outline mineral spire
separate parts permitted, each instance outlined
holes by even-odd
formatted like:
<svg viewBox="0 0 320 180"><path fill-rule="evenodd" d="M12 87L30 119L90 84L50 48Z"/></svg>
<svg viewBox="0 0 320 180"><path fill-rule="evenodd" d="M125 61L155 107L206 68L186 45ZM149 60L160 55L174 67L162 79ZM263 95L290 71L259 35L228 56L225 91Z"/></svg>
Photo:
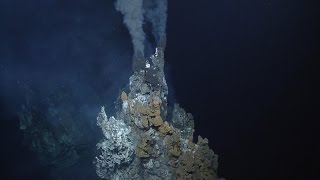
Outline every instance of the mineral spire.
<svg viewBox="0 0 320 180"><path fill-rule="evenodd" d="M125 89L119 96L116 109L119 111L108 119L103 107L97 118L97 125L101 127L104 137L102 141L97 144L97 148L101 153L96 158L95 162L97 175L106 179L194 179L217 179L218 157L208 146L208 139L199 136L196 144L193 139L194 127L194 121L192 115L186 112L176 103L169 113L167 101L168 89L163 69L164 67L164 56L163 49L159 47L155 49L155 54L146 60L144 67L139 72L135 72L129 79L129 89Z"/></svg>
<svg viewBox="0 0 320 180"><path fill-rule="evenodd" d="M131 35L134 48L133 68L134 73L129 79L129 88L122 91L119 95L116 105L117 113L109 118L102 107L97 119L97 125L101 127L104 137L96 146L100 153L95 159L96 172L99 177L106 179L138 179L163 180L179 179L183 180L188 179L197 179L214 180L219 179L217 175L218 161L218 157L208 146L208 139L199 136L196 144L193 139L194 127L193 117L190 113L186 113L177 103L170 109L167 102L168 88L164 72L164 51L166 39L167 0L117 0L115 4L117 10L121 12L124 16L124 21ZM146 58L144 54L146 37L142 27L145 21L149 21L152 25L153 31L153 35L156 40L156 47L152 56Z"/></svg>

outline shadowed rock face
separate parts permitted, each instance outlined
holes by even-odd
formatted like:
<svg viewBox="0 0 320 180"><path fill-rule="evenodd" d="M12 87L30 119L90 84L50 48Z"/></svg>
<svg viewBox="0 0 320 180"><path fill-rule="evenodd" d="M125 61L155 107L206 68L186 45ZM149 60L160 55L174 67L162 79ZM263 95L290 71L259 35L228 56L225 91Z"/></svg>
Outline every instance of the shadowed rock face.
<svg viewBox="0 0 320 180"><path fill-rule="evenodd" d="M174 105L172 112L168 113L168 106L167 101L168 89L163 71L164 63L163 48L157 48L154 55L144 61L145 63L140 70L135 70L130 79L128 92L123 91L119 96L118 102L121 106L115 116L108 119L103 108L98 117L98 124L102 129L105 138L96 146L101 150L101 154L97 156L95 162L97 174L102 178L111 179L218 179L217 172L218 163L217 160L218 156L209 148L207 139L203 139L199 135L197 145L193 141L194 123L192 115L186 112L177 104Z"/></svg>

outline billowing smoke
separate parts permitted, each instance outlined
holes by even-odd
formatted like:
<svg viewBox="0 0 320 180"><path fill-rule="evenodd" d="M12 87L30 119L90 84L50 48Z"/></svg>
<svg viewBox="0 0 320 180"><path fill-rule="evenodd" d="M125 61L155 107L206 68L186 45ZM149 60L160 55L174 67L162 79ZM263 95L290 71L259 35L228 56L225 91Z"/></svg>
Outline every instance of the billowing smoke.
<svg viewBox="0 0 320 180"><path fill-rule="evenodd" d="M124 16L124 22L128 28L129 32L131 35L134 48L134 53L136 54L140 53L144 54L144 45L145 35L143 29L143 24L144 20L143 13L143 0L117 0L115 4L116 10L120 11Z"/></svg>
<svg viewBox="0 0 320 180"><path fill-rule="evenodd" d="M128 29L131 36L134 48L134 55L137 56L141 55L144 56L146 36L143 27L144 23L149 22L152 26L152 33L156 42L156 46L160 46L164 47L165 45L166 34L165 33L166 29L167 9L167 0L117 0L115 4L116 9L121 12L124 16L124 22Z"/></svg>
<svg viewBox="0 0 320 180"><path fill-rule="evenodd" d="M161 46L163 47L165 46L166 32L167 11L167 0L145 0L144 3L145 16L148 21L152 23L153 29L152 28L153 34L157 43L157 46Z"/></svg>

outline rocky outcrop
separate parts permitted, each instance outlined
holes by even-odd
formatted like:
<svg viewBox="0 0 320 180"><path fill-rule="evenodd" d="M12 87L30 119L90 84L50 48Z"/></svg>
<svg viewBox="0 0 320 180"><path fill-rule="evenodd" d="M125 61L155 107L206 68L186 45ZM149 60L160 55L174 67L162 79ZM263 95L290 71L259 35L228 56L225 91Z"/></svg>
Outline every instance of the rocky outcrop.
<svg viewBox="0 0 320 180"><path fill-rule="evenodd" d="M176 178L181 180L188 179L217 179L218 157L209 147L208 144L208 140L205 138L204 140L200 135L198 138L198 143L194 145L190 146L190 149L182 154L179 158L178 163L178 165L176 169Z"/></svg>
<svg viewBox="0 0 320 180"><path fill-rule="evenodd" d="M194 122L191 114L187 113L177 104L174 105L172 112L168 113L168 106L167 101L168 89L163 71L164 63L163 48L157 48L155 54L148 59L140 62L145 62L139 69L135 69L134 74L130 77L129 90L121 92L119 96L119 103L121 107L114 118L107 118L103 109L98 117L98 125L102 128L105 139L96 146L103 152L95 160L97 173L101 178L118 179L127 179L129 174L131 174L130 179L218 179L217 174L217 155L209 148L207 139L198 138L198 144L193 143Z"/></svg>
<svg viewBox="0 0 320 180"><path fill-rule="evenodd" d="M113 116L108 119L104 109L104 107L102 107L97 119L97 125L101 127L104 135L104 138L102 142L97 144L97 150L101 150L101 154L97 157L95 162L96 166L96 171L99 177L104 178L110 178L109 174L112 174L116 169L121 168L125 165L129 163L133 160L133 154L134 150L130 134L131 128L125 124L122 119L115 119Z"/></svg>

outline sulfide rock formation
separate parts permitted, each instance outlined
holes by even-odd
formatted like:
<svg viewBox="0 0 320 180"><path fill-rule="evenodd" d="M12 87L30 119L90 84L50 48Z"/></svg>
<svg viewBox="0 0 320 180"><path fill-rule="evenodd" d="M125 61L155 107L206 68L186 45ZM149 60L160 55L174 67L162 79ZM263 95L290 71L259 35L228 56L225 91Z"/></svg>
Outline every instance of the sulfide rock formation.
<svg viewBox="0 0 320 180"><path fill-rule="evenodd" d="M173 179L197 179L214 180L219 179L217 175L218 161L218 156L208 147L208 140L199 136L196 144L193 140L194 122L192 115L186 112L176 103L169 113L167 101L168 89L164 73L164 55L162 47L157 47L154 55L149 58L139 62L146 62L136 70L129 80L129 89L122 91L119 96L116 108L117 112L114 117L107 118L104 108L102 107L97 119L97 125L100 126L104 135L104 139L97 144L97 148L100 152L94 162L98 176L105 179L148 179L152 180Z"/></svg>

